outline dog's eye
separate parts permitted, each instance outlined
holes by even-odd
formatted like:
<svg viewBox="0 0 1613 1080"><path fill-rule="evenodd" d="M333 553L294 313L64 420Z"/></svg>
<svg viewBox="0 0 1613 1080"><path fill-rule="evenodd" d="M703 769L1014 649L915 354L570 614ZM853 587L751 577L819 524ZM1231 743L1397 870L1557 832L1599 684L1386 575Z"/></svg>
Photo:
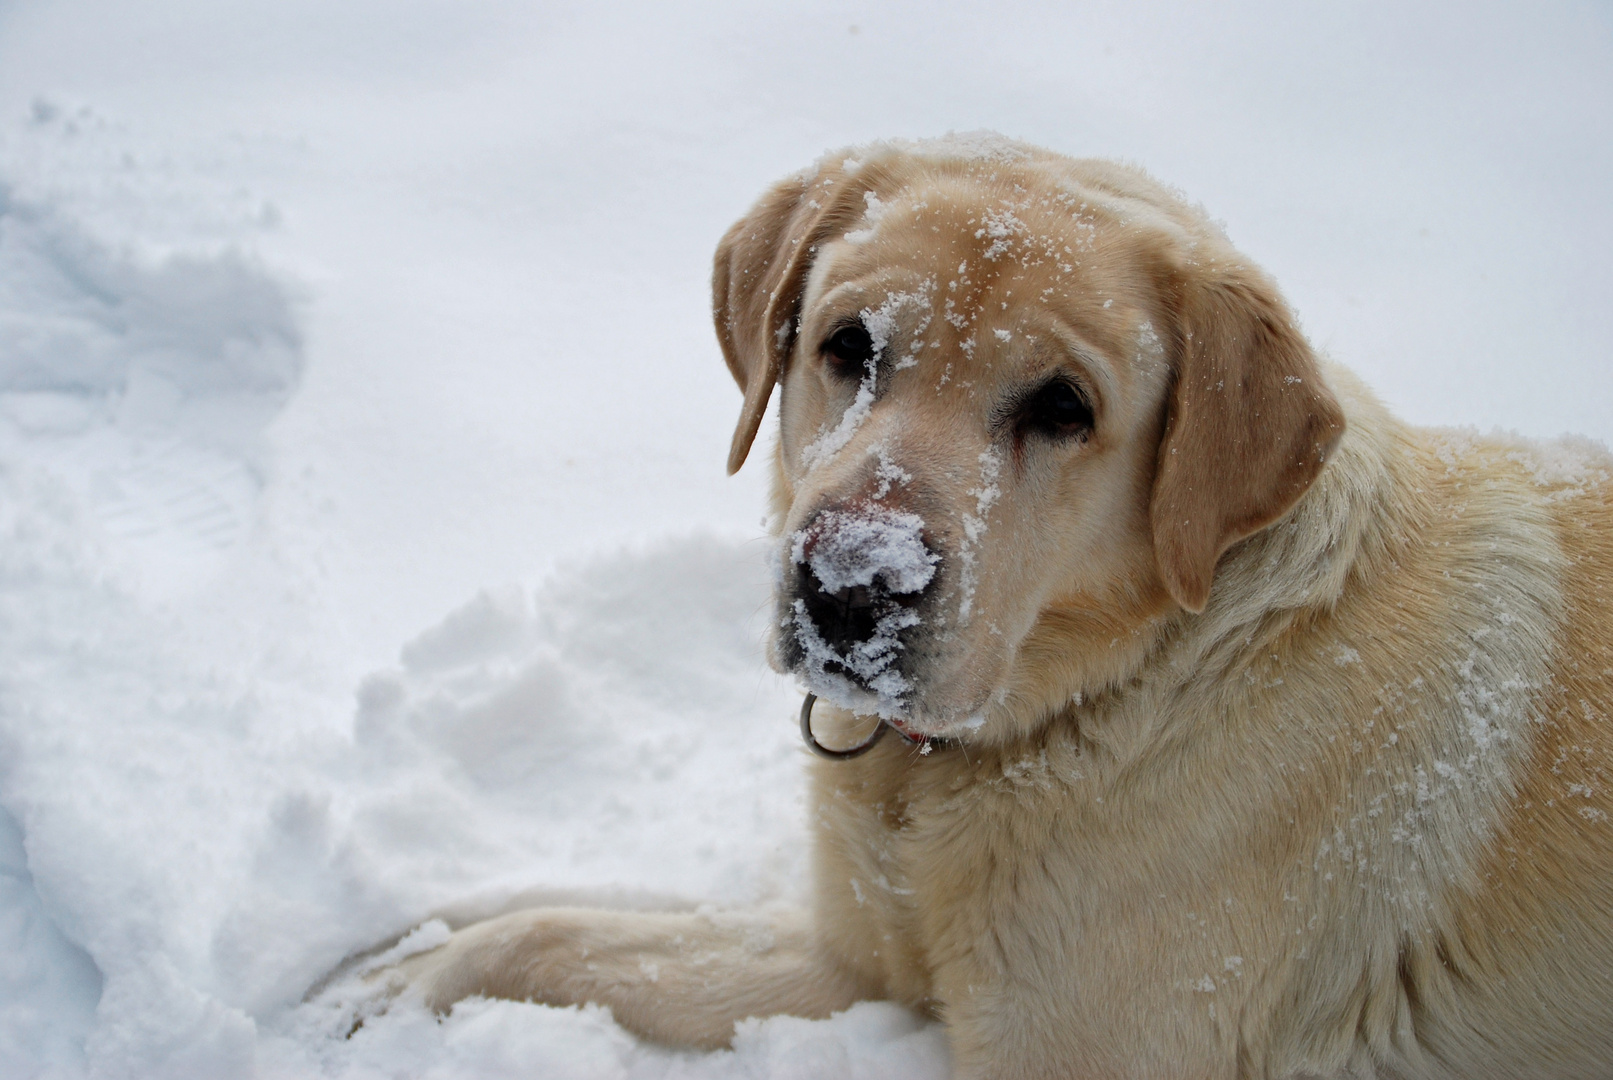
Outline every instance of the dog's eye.
<svg viewBox="0 0 1613 1080"><path fill-rule="evenodd" d="M1021 414L1021 428L1059 439L1074 437L1084 439L1093 427L1094 419L1092 409L1083 394L1072 384L1062 379L1055 379L1038 390L1024 405Z"/></svg>
<svg viewBox="0 0 1613 1080"><path fill-rule="evenodd" d="M850 378L862 378L874 359L875 349L871 336L865 327L859 324L850 324L836 329L822 345L821 350L833 371Z"/></svg>

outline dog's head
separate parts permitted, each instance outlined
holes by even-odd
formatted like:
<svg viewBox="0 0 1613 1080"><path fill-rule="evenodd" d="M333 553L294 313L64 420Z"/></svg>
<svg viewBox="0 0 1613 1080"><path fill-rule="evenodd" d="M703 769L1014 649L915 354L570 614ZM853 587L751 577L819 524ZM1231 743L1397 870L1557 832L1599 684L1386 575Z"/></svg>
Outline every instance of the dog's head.
<svg viewBox="0 0 1613 1080"><path fill-rule="evenodd" d="M1206 607L1217 562L1229 546L1278 519L1306 492L1343 429L1342 414L1280 295L1198 212L1138 171L1104 162L1075 161L1006 141L971 139L877 146L834 156L773 188L720 242L714 272L715 319L726 362L746 396L728 467L743 464L775 385L782 387L774 512L782 543L773 660L827 699L931 735L966 733L1002 710L1025 712L1122 675L1139 629Z"/></svg>

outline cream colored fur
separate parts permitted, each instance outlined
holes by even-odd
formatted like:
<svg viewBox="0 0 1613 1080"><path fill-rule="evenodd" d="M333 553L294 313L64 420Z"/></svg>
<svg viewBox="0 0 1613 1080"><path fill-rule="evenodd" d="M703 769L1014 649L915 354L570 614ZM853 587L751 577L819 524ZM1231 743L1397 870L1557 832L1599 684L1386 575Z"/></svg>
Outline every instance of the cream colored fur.
<svg viewBox="0 0 1613 1080"><path fill-rule="evenodd" d="M1346 370L1314 362L1273 289L1201 216L1138 172L1002 143L878 147L838 156L778 187L724 239L716 283L720 338L747 398L733 464L742 460L775 382L783 388L773 518L786 539L820 510L884 500L922 514L942 561L929 622L908 643L916 687L895 719L909 731L957 738L924 752L893 737L859 760L810 764L816 856L814 909L721 915L530 909L472 925L376 978L385 991L418 993L438 1009L477 993L557 1003L602 1002L632 1031L679 1046L722 1046L739 1018L783 1012L819 1018L865 998L892 998L946 1022L959 1077L1613 1077L1613 543L1613 460L1592 445L1544 445L1411 428L1395 420ZM834 320L894 297L892 342L917 342L916 363L892 370L841 446L815 455L856 402L815 357ZM1060 370L1095 397L1096 426L1085 440L1005 442L992 402ZM820 738L855 740L870 721L819 705ZM944 308L959 263L977 267L971 301ZM1244 398L1216 387L1236 375Z"/></svg>

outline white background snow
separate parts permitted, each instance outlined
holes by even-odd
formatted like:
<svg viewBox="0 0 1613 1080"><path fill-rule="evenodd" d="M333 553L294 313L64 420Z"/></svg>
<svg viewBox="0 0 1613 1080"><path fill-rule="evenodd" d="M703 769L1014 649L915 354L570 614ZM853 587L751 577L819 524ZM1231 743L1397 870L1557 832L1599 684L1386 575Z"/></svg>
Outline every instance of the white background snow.
<svg viewBox="0 0 1613 1080"><path fill-rule="evenodd" d="M764 186L832 145L989 127L1070 153L1128 157L1191 194L1284 285L1311 336L1415 421L1613 436L1608 317L1613 278L1613 4L1597 2L1280 4L628 3L0 0L0 1076L215 1077L943 1077L941 1034L888 1006L863 1006L833 1020L747 1022L732 1051L701 1057L637 1045L599 1011L476 1002L442 1022L401 1009L346 1040L303 991L349 951L379 943L454 901L491 905L524 889L640 906L668 898L736 905L801 896L806 873L793 688L763 668L762 468L728 479L721 468L739 403L710 332L706 282L712 245Z"/></svg>

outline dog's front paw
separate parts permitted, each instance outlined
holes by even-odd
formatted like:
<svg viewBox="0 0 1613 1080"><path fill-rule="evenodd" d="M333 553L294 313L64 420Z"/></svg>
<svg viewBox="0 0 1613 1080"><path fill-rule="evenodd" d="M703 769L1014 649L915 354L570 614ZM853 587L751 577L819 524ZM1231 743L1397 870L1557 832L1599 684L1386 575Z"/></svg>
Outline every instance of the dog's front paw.
<svg viewBox="0 0 1613 1080"><path fill-rule="evenodd" d="M453 933L439 919L424 924L397 944L398 954L385 956L363 976L375 996L388 1001L405 995L419 1000L434 1012L445 1013L459 1000L487 992L481 972L485 968L488 950L482 923Z"/></svg>
<svg viewBox="0 0 1613 1080"><path fill-rule="evenodd" d="M442 1015L458 1001L477 996L564 1006L605 998L588 974L594 969L586 936L591 913L559 910L533 910L510 913L453 931L443 919L430 919L394 942L350 957L308 991L304 1002L326 1012L322 1025L349 1035L371 1018L387 1012L397 1002L412 1001Z"/></svg>
<svg viewBox="0 0 1613 1080"><path fill-rule="evenodd" d="M478 996L561 1007L591 1003L608 1008L620 1026L641 1037L670 1046L708 1050L730 1045L737 1020L780 1013L819 1019L874 994L822 951L806 913L790 909L735 913L708 911L665 913L540 907L512 912L451 931L444 921L427 922L393 945L348 961L310 1001L337 1001L353 1032L369 1018L406 1004L445 1013L461 1000Z"/></svg>
<svg viewBox="0 0 1613 1080"><path fill-rule="evenodd" d="M589 975L587 935L593 913L541 909L509 913L450 932L440 920L423 924L391 949L375 957L363 977L375 997L388 1001L403 995L415 998L437 1013L446 1013L457 1001L476 996L559 1005L577 1004L597 998L598 989Z"/></svg>
<svg viewBox="0 0 1613 1080"><path fill-rule="evenodd" d="M454 935L444 921L433 919L416 927L392 944L349 957L312 987L305 996L306 1004L325 1010L329 1019L320 1023L343 1036L351 1036L370 1018L384 1014L400 996L418 992L422 986L430 984L430 967L423 960L442 952ZM440 1012L452 1004L435 1005L430 997L420 994L423 1001Z"/></svg>

